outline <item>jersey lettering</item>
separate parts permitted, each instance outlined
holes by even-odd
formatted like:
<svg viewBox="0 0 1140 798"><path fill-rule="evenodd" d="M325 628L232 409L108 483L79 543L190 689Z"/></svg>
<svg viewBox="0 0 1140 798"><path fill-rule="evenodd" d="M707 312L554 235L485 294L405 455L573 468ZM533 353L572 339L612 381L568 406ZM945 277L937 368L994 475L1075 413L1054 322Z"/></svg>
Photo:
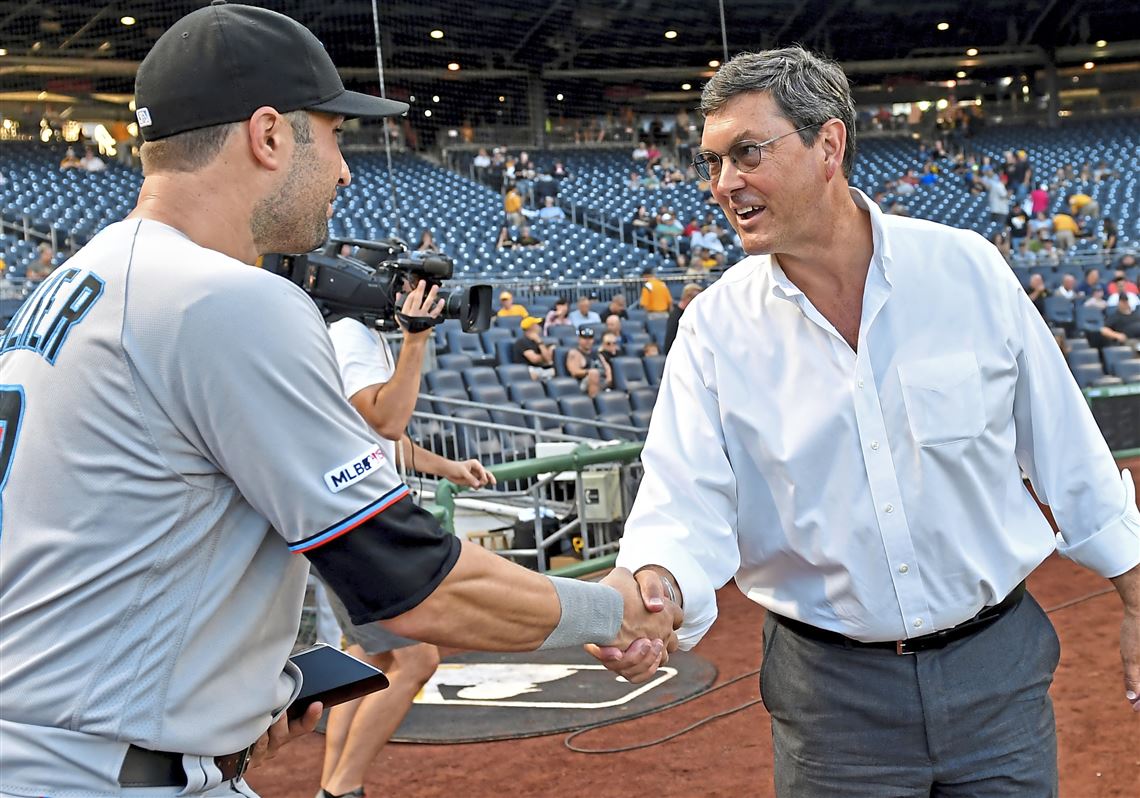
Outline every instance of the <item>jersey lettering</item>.
<svg viewBox="0 0 1140 798"><path fill-rule="evenodd" d="M386 459L382 451L378 448L374 448L352 460L327 472L324 477L326 485L330 491L337 493L349 487L377 470L380 465Z"/></svg>
<svg viewBox="0 0 1140 798"><path fill-rule="evenodd" d="M14 458L16 445L24 410L24 391L21 385L0 385L0 534L3 528L2 494Z"/></svg>
<svg viewBox="0 0 1140 798"><path fill-rule="evenodd" d="M92 272L84 274L76 268L61 268L51 275L18 311L0 343L0 354L12 350L25 349L37 352L53 365L72 327L80 322L102 294L105 282Z"/></svg>

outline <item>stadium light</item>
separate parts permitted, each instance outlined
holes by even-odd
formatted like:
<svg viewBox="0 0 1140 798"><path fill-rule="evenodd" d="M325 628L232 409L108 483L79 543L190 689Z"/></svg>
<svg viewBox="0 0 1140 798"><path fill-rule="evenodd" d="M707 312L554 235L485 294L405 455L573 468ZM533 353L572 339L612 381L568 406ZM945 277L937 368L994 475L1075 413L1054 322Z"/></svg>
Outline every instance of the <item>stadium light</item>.
<svg viewBox="0 0 1140 798"><path fill-rule="evenodd" d="M1096 47L1101 48L1103 48L1107 46L1107 41L1102 39L1101 40L1097 40L1095 43Z"/></svg>
<svg viewBox="0 0 1140 798"><path fill-rule="evenodd" d="M708 66L712 68L716 68L720 66L720 61L715 59L708 61Z"/></svg>
<svg viewBox="0 0 1140 798"><path fill-rule="evenodd" d="M681 89L684 91L688 91L692 88L691 84L686 82L681 85Z"/></svg>
<svg viewBox="0 0 1140 798"><path fill-rule="evenodd" d="M979 51L975 48L970 48L966 52L966 56L973 57L977 56Z"/></svg>
<svg viewBox="0 0 1140 798"><path fill-rule="evenodd" d="M432 99L433 103L439 103L440 99L439 95L433 95Z"/></svg>
<svg viewBox="0 0 1140 798"><path fill-rule="evenodd" d="M424 116L428 118L432 117L432 112L429 108L424 111Z"/></svg>
<svg viewBox="0 0 1140 798"><path fill-rule="evenodd" d="M956 73L956 77L960 79L965 78L968 74L964 71L959 71Z"/></svg>
<svg viewBox="0 0 1140 798"><path fill-rule="evenodd" d="M1088 70L1092 70L1095 66L1095 64L1093 61L1089 61L1084 63L1084 69Z"/></svg>
<svg viewBox="0 0 1140 798"><path fill-rule="evenodd" d="M949 102L946 98L942 98L937 101L936 106L938 110L944 110L949 107Z"/></svg>
<svg viewBox="0 0 1140 798"><path fill-rule="evenodd" d="M561 92L556 95L556 100L560 102L564 100L564 96Z"/></svg>
<svg viewBox="0 0 1140 798"><path fill-rule="evenodd" d="M8 52L6 48L0 48L0 57L5 56L9 53Z"/></svg>
<svg viewBox="0 0 1140 798"><path fill-rule="evenodd" d="M504 98L506 97L501 95L497 98L500 103L504 103L506 98Z"/></svg>
<svg viewBox="0 0 1140 798"><path fill-rule="evenodd" d="M415 95L410 95L409 98L409 102L411 103L415 103L416 99Z"/></svg>
<svg viewBox="0 0 1140 798"><path fill-rule="evenodd" d="M438 40L444 38L444 32L439 29L434 29L430 31L429 36L433 39Z"/></svg>
<svg viewBox="0 0 1140 798"><path fill-rule="evenodd" d="M677 38L678 34L676 30L668 30L664 32L664 37L671 40Z"/></svg>
<svg viewBox="0 0 1140 798"><path fill-rule="evenodd" d="M936 25L938 31L946 31L950 28L950 24L947 22L941 22Z"/></svg>
<svg viewBox="0 0 1140 798"><path fill-rule="evenodd" d="M125 26L131 26L135 25L137 20L132 16L127 15L120 18L120 23Z"/></svg>
<svg viewBox="0 0 1140 798"><path fill-rule="evenodd" d="M460 64L456 62L450 62L447 67L449 71L460 71Z"/></svg>

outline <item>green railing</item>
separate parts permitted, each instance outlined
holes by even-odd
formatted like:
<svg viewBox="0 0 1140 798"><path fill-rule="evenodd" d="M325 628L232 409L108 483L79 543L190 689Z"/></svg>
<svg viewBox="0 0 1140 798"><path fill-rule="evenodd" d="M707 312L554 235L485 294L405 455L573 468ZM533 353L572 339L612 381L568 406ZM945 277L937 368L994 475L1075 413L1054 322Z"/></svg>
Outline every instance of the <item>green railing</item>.
<svg viewBox="0 0 1140 798"><path fill-rule="evenodd" d="M524 479L544 474L571 471L579 472L586 466L607 463L628 463L637 459L641 453L644 443L633 442L597 447L584 444L566 454L523 460L492 466L488 470L500 482ZM454 534L455 496L467 490L466 486L459 485L443 479L436 488L435 507L429 508L446 530ZM575 577L612 567L617 554L610 554L546 572L555 575Z"/></svg>

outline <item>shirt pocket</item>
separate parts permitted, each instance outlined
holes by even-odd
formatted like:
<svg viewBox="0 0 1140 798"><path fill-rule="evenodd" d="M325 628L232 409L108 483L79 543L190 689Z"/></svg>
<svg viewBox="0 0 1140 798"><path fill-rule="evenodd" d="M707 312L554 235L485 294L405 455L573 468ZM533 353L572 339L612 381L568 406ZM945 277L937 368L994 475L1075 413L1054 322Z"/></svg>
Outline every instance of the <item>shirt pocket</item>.
<svg viewBox="0 0 1140 798"><path fill-rule="evenodd" d="M981 434L986 424L980 373L975 355L970 352L961 352L899 364L898 371L907 415L912 433L917 443L923 447L939 446L971 439Z"/></svg>

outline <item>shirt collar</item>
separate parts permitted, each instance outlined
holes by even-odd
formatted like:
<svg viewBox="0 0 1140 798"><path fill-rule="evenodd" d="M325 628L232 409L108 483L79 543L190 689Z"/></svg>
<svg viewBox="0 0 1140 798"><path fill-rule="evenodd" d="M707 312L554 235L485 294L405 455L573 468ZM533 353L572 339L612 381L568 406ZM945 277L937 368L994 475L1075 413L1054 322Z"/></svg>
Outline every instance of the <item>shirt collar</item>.
<svg viewBox="0 0 1140 798"><path fill-rule="evenodd" d="M871 267L879 271L888 284L891 284L888 265L892 260L890 243L885 231L883 214L879 206L864 193L857 188L849 187L850 194L856 205L869 213L873 239L873 252L871 260ZM778 263L776 257L772 257L770 261L771 265L772 291L783 298L790 299L797 296L802 296L803 292L789 280Z"/></svg>

